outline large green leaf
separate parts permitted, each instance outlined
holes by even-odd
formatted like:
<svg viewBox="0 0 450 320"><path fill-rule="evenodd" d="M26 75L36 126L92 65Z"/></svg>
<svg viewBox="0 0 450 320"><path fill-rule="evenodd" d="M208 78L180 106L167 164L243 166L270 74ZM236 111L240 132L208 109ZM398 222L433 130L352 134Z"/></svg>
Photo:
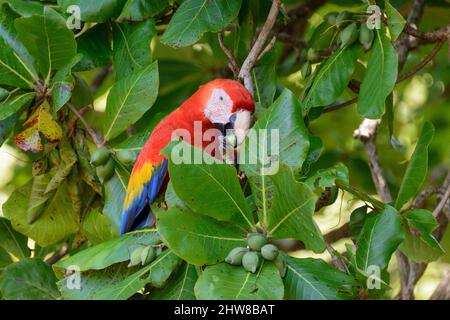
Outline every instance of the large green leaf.
<svg viewBox="0 0 450 320"><path fill-rule="evenodd" d="M176 193L181 199L185 203L194 211L198 213L210 216L220 221L231 221L249 229L254 225L251 211L248 205L239 183L236 169L231 165L218 162L213 158L207 154L185 142L172 142L165 150L165 154L167 154L169 159L169 171L172 185ZM201 163L195 163L193 161L178 163L176 159L177 156L183 157L186 155L191 155L191 161L196 156L201 157Z"/></svg>
<svg viewBox="0 0 450 320"><path fill-rule="evenodd" d="M273 183L273 200L268 202L269 206L268 216L262 216L261 223L268 227L269 233L274 239L285 239L287 238L301 240L305 244L306 248L313 250L315 252L323 252L326 247L320 230L315 223L312 218L315 208L315 197L312 191L306 184L296 181L290 168L282 165L277 174L269 177Z"/></svg>
<svg viewBox="0 0 450 320"><path fill-rule="evenodd" d="M360 50L360 46L355 44L349 47L344 47L338 50L326 60L320 68L304 100L304 114L312 107L326 106L334 103L339 96L343 93L351 79L356 66L358 54Z"/></svg>
<svg viewBox="0 0 450 320"><path fill-rule="evenodd" d="M103 243L114 238L118 236L118 233L111 226L111 221L97 209L92 209L84 218L82 227L83 235L87 238L90 243L94 245L98 244Z"/></svg>
<svg viewBox="0 0 450 320"><path fill-rule="evenodd" d="M43 15L34 15L30 17L16 19L15 24L19 40L21 41L35 59L40 72L46 79L48 83L52 71L60 69L70 63L75 57L77 48L75 39L72 31L67 28L65 19L55 11L49 7L45 7Z"/></svg>
<svg viewBox="0 0 450 320"><path fill-rule="evenodd" d="M6 267L0 277L0 290L2 293L4 299L13 300L51 300L58 299L60 295L56 285L56 278L50 266L49 266L41 260L33 259L28 259L17 262Z"/></svg>
<svg viewBox="0 0 450 320"><path fill-rule="evenodd" d="M364 117L374 119L379 118L384 114L385 108L385 101L387 97L392 91L395 85L397 78L398 61L397 52L392 45L386 33L386 28L382 27L381 29L377 29L375 40L368 62L367 70L362 82L359 94L357 106L358 113Z"/></svg>
<svg viewBox="0 0 450 320"><path fill-rule="evenodd" d="M394 206L399 209L414 196L419 192L420 188L425 180L428 170L428 148L434 136L434 128L432 124L426 121L423 126L422 131L413 154L409 162Z"/></svg>
<svg viewBox="0 0 450 320"><path fill-rule="evenodd" d="M1 247L0 248L0 275L1 273L5 267L12 263L13 263L13 261L11 255L5 250ZM1 299L1 295L0 293L0 297Z"/></svg>
<svg viewBox="0 0 450 320"><path fill-rule="evenodd" d="M42 14L44 7L42 3L34 1L24 0L0 0L0 4L4 3L8 3L13 10L20 15L26 17L30 16L34 14Z"/></svg>
<svg viewBox="0 0 450 320"><path fill-rule="evenodd" d="M372 266L377 266L382 270L386 268L393 253L404 239L404 231L399 213L393 208L393 207L387 206L381 213L370 213L366 219L357 244L356 257L356 266L361 272L365 272Z"/></svg>
<svg viewBox="0 0 450 320"><path fill-rule="evenodd" d="M245 232L233 225L224 222L220 222L207 216L191 212L185 209L174 207L158 214L158 220L157 224L158 230L165 243L180 257L186 261L195 265L214 264L225 259L230 250L238 246L245 246L244 238Z"/></svg>
<svg viewBox="0 0 450 320"><path fill-rule="evenodd" d="M153 245L159 242L159 236L155 230L144 230L126 234L125 235L102 243L79 252L73 256L60 261L54 266L65 269L73 265L77 265L80 269L80 271L91 270L96 270L103 269L113 264L129 260L131 251L143 245Z"/></svg>
<svg viewBox="0 0 450 320"><path fill-rule="evenodd" d="M353 297L355 282L352 277L342 272L335 269L320 259L314 259L310 258L302 259L288 257L287 260L287 271L284 281L286 292L286 298L294 300L337 300L350 299Z"/></svg>
<svg viewBox="0 0 450 320"><path fill-rule="evenodd" d="M159 83L158 76L158 64L155 62L142 69L116 82L112 88L108 96L106 109L105 113L104 128L105 139L109 140L117 136L142 117L145 112L151 108L155 101L157 96Z"/></svg>
<svg viewBox="0 0 450 320"><path fill-rule="evenodd" d="M121 167L116 166L116 173L105 185L105 205L103 209L103 212L108 218L112 224L112 228L116 230L117 233L119 233L121 223L123 202L124 202L126 192L129 178L129 173L125 172Z"/></svg>
<svg viewBox="0 0 450 320"><path fill-rule="evenodd" d="M119 17L118 16L118 21L141 21L156 15L165 9L169 4L168 0L149 1L147 0L128 0L123 9Z"/></svg>
<svg viewBox="0 0 450 320"><path fill-rule="evenodd" d="M30 102L34 99L36 93L32 92L27 92L29 93L23 93L16 96L3 103L0 103L0 121L4 120L8 118L12 115L19 111L23 108L28 106Z"/></svg>
<svg viewBox="0 0 450 320"><path fill-rule="evenodd" d="M84 71L93 69L97 67L102 67L107 65L110 61L112 57L110 27L106 22L102 24L98 24L94 26L77 38L77 52L82 55L81 61L74 67L74 71Z"/></svg>
<svg viewBox="0 0 450 320"><path fill-rule="evenodd" d="M68 7L75 5L79 7L81 16L81 21L88 22L104 22L110 18L115 17L119 15L126 1L127 0L94 0L96 1L88 0L58 0L58 5L61 6L64 11L66 11Z"/></svg>
<svg viewBox="0 0 450 320"><path fill-rule="evenodd" d="M291 167L296 171L300 171L303 163L308 156L309 144L309 136L303 121L302 108L298 100L292 92L288 90L284 90L280 96L272 105L266 113L261 117L250 131L240 150L239 158L240 168L249 178L258 209L258 213L260 220L265 221L268 214L270 197L271 182L269 176L276 173L281 163L285 163Z"/></svg>
<svg viewBox="0 0 450 320"><path fill-rule="evenodd" d="M15 126L18 120L19 116L17 113L3 120L0 120L0 146L4 145L3 144L9 136L11 132Z"/></svg>
<svg viewBox="0 0 450 320"><path fill-rule="evenodd" d="M72 277L69 275L62 278L57 284L62 297L65 300L93 300L96 293L104 288L113 286L117 282L123 281L136 272L137 268L128 268L126 263L119 263L100 270L91 270L72 275ZM131 295L137 292L137 291L143 287L136 289Z"/></svg>
<svg viewBox="0 0 450 320"><path fill-rule="evenodd" d="M155 24L153 20L148 20L138 23L125 23L121 24L117 23L113 23L114 61L114 71L115 69L117 79L122 79L130 75L148 65L152 62L152 55L150 49L150 43L152 39L156 34Z"/></svg>
<svg viewBox="0 0 450 320"><path fill-rule="evenodd" d="M410 259L416 262L430 262L436 260L445 252L432 233L439 225L436 219L430 211L422 209L418 209L406 212L402 216L407 220L408 224L406 227L405 238L399 249Z"/></svg>
<svg viewBox="0 0 450 320"><path fill-rule="evenodd" d="M171 275L176 270L181 260L170 250L165 250L150 264L142 268L125 279L119 282L113 282L111 285L102 287L98 292L94 294L94 299L111 300L123 300L128 298L144 287L147 283L155 287L162 287L167 281Z"/></svg>
<svg viewBox="0 0 450 320"><path fill-rule="evenodd" d="M165 44L175 47L182 47L190 45L198 41L205 32L217 32L230 24L238 15L242 0L185 0L177 10L175 14L172 18L161 40Z"/></svg>
<svg viewBox="0 0 450 320"><path fill-rule="evenodd" d="M36 241L41 246L47 246L59 242L68 236L78 231L80 222L79 213L76 209L70 195L69 187L67 182L63 183L49 200L42 213L39 219L32 224L28 224L28 218L27 213L32 187L32 180L30 182L14 191L3 206L3 213L6 218L10 219L13 226L16 230Z"/></svg>
<svg viewBox="0 0 450 320"><path fill-rule="evenodd" d="M17 258L22 259L27 257L30 255L30 251L27 245L28 239L23 235L14 230L11 225L10 221L0 216L0 247L4 249Z"/></svg>
<svg viewBox="0 0 450 320"><path fill-rule="evenodd" d="M183 263L183 266L179 268L176 274L165 287L160 289L156 289L150 292L149 299L156 300L195 300L194 287L196 282L198 278L195 266L187 263Z"/></svg>
<svg viewBox="0 0 450 320"><path fill-rule="evenodd" d="M255 274L248 272L240 266L233 266L223 263L208 267L202 272L195 286L195 294L198 300L216 300L281 300L284 295L284 286L278 269L270 262L266 262L262 267L261 271Z"/></svg>
<svg viewBox="0 0 450 320"><path fill-rule="evenodd" d="M14 20L18 16L5 4L0 4L0 84L27 89L33 88L33 83L37 78L37 74L34 68L33 60L25 48L17 39L17 34L14 25Z"/></svg>
<svg viewBox="0 0 450 320"><path fill-rule="evenodd" d="M386 0L385 1L385 11L387 18L387 22L389 29L391 35L392 41L395 41L399 36L402 32L406 24L406 22L402 15L390 4L390 1Z"/></svg>

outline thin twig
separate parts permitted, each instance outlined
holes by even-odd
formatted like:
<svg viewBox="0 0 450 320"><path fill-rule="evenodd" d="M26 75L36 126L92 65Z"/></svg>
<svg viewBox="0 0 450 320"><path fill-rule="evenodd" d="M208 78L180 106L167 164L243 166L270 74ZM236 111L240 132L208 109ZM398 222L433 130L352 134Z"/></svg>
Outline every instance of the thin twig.
<svg viewBox="0 0 450 320"><path fill-rule="evenodd" d="M251 70L257 61L258 58L261 53L269 35L276 21L281 3L281 0L273 0L272 5L267 18L256 40L243 64L239 73L238 78L243 81L245 86L253 96L254 92L254 88L251 75Z"/></svg>
<svg viewBox="0 0 450 320"><path fill-rule="evenodd" d="M103 137L94 130L87 122L84 118L78 111L74 105L70 103L67 103L67 105L72 112L77 116L84 126L89 135L91 136L93 140L97 147L101 147L104 146L104 141Z"/></svg>
<svg viewBox="0 0 450 320"><path fill-rule="evenodd" d="M440 201L436 207L433 211L433 215L436 217L439 215L444 208L450 196L450 185L448 186L447 186L446 190ZM447 176L446 180L450 180L450 171Z"/></svg>
<svg viewBox="0 0 450 320"><path fill-rule="evenodd" d="M48 265L53 265L65 256L67 255L68 251L68 246L66 242L61 248L45 261Z"/></svg>
<svg viewBox="0 0 450 320"><path fill-rule="evenodd" d="M235 78L237 78L239 74L240 68L238 63L235 57L231 51L225 46L222 32L218 32L218 38L219 44L222 49L227 57L229 62L229 67L231 71L232 71Z"/></svg>
<svg viewBox="0 0 450 320"><path fill-rule="evenodd" d="M264 56L265 55L272 50L274 46L277 39L276 35L275 37L274 35L269 43L259 55L257 59L257 61L261 60Z"/></svg>

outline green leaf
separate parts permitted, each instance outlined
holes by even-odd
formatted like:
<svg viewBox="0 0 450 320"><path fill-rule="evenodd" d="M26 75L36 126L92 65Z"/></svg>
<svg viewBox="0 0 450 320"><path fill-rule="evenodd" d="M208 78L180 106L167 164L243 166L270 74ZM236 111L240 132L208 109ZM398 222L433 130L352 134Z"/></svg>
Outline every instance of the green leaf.
<svg viewBox="0 0 450 320"><path fill-rule="evenodd" d="M356 66L358 54L360 50L360 46L356 44L349 47L344 47L338 50L326 60L320 68L304 100L304 114L312 107L326 106L334 103L339 96L343 93L351 79Z"/></svg>
<svg viewBox="0 0 450 320"><path fill-rule="evenodd" d="M116 79L122 79L130 75L148 65L152 62L152 56L150 48L150 43L152 39L156 34L156 28L153 20L148 20L138 23L125 23L121 24L117 23L113 23L114 61L114 69L116 73Z"/></svg>
<svg viewBox="0 0 450 320"><path fill-rule="evenodd" d="M303 163L308 156L309 144L309 136L303 121L302 108L298 100L292 92L288 90L284 90L279 97L264 115L260 118L252 129L251 129L240 150L239 157L240 169L249 177L253 193L259 212L260 220L264 221L268 214L268 202L270 199L270 180L269 175L274 173L278 170L280 163L284 163L293 168L296 172L300 171Z"/></svg>
<svg viewBox="0 0 450 320"><path fill-rule="evenodd" d="M395 204L396 209L401 209L405 203L407 203L411 198L417 194L426 178L428 167L428 148L434 136L434 126L429 122L425 122L415 149L408 164Z"/></svg>
<svg viewBox="0 0 450 320"><path fill-rule="evenodd" d="M377 266L382 270L387 267L393 253L404 239L404 231L399 213L393 208L393 207L387 206L381 213L369 213L366 219L357 245L356 256L356 267L363 272L366 272L370 266Z"/></svg>
<svg viewBox="0 0 450 320"><path fill-rule="evenodd" d="M437 260L444 252L444 250L436 239L432 233L439 225L436 219L430 211L422 209L416 209L404 213L403 216L407 220L408 224L406 227L405 239L399 248L407 257L415 262L429 262Z"/></svg>
<svg viewBox="0 0 450 320"><path fill-rule="evenodd" d="M150 109L154 103L157 96L159 83L158 76L158 64L155 62L148 66L115 83L108 96L105 114L104 129L105 139L109 140L117 136L142 117L146 111Z"/></svg>
<svg viewBox="0 0 450 320"><path fill-rule="evenodd" d="M284 295L284 286L278 270L271 262L265 262L260 272L255 274L248 272L240 266L233 266L223 263L208 267L201 274L195 286L195 294L197 299L204 300L281 300Z"/></svg>
<svg viewBox="0 0 450 320"><path fill-rule="evenodd" d="M289 257L287 259L287 271L284 281L286 292L286 298L293 300L345 300L353 298L355 283L354 279L348 275L335 269L320 259L311 259L313 258L300 259Z"/></svg>
<svg viewBox="0 0 450 320"><path fill-rule="evenodd" d="M78 159L77 156L70 143L67 139L63 139L59 145L59 152L61 159L61 161L50 181L48 183L45 189L45 193L47 194L55 190L67 179Z"/></svg>
<svg viewBox="0 0 450 320"><path fill-rule="evenodd" d="M127 176L125 172L120 172L124 174L117 174L118 170L122 170L116 167L116 173L105 185L105 205L103 209L103 212L108 218L111 222L114 229L119 233L121 222L122 212L122 208L125 197L129 176Z"/></svg>
<svg viewBox="0 0 450 320"><path fill-rule="evenodd" d="M102 194L102 187L97 180L96 175L95 168L91 165L90 160L90 155L88 150L87 141L86 142L85 137L81 132L77 132L74 143L74 148L77 154L78 162L78 168L81 179L95 191L99 194Z"/></svg>
<svg viewBox="0 0 450 320"><path fill-rule="evenodd" d="M0 275L1 273L5 267L12 263L13 263L12 257L10 255L6 250L1 247L0 248ZM1 293L0 295L0 300L1 298Z"/></svg>
<svg viewBox="0 0 450 320"><path fill-rule="evenodd" d="M120 13L126 0L97 0L93 1L85 0L57 0L58 4L65 12L69 6L75 5L80 8L81 17L81 21L88 22L106 22L109 18L118 16Z"/></svg>
<svg viewBox="0 0 450 320"><path fill-rule="evenodd" d="M7 100L2 103L0 103L0 121L2 121L8 118L25 107L28 107L31 102L34 98L36 93L32 92L27 92L29 93L22 93Z"/></svg>
<svg viewBox="0 0 450 320"><path fill-rule="evenodd" d="M390 4L390 1L386 0L385 1L385 6L384 10L387 17L387 22L391 36L392 41L398 40L397 39L402 32L406 24L406 22L402 15Z"/></svg>
<svg viewBox="0 0 450 320"><path fill-rule="evenodd" d="M230 24L237 16L243 0L185 0L176 11L161 39L164 44L176 47L183 47L193 44L199 40L205 32L217 32Z"/></svg>
<svg viewBox="0 0 450 320"><path fill-rule="evenodd" d="M19 117L20 116L16 113L7 118L3 120L0 120L0 146L4 145L3 144L9 136L11 132L15 126Z"/></svg>
<svg viewBox="0 0 450 320"><path fill-rule="evenodd" d="M115 238L79 252L73 256L60 261L54 266L56 267L66 269L74 264L79 267L80 271L93 270L98 270L103 269L111 265L129 260L131 252L138 247L145 245L152 245L156 244L160 241L157 232L154 230L143 230L132 233L128 233L123 236Z"/></svg>
<svg viewBox="0 0 450 320"><path fill-rule="evenodd" d="M147 0L128 0L123 9L120 15L117 20L121 22L122 21L141 21L154 16L161 12L170 5L169 4L168 0L149 1Z"/></svg>
<svg viewBox="0 0 450 320"><path fill-rule="evenodd" d="M79 37L77 39L77 51L82 57L80 62L74 67L74 71L84 71L106 66L110 61L112 55L110 29L107 23L97 24L85 32Z"/></svg>
<svg viewBox="0 0 450 320"><path fill-rule="evenodd" d="M37 74L34 68L33 59L22 44L17 39L17 33L14 24L14 20L17 16L10 9L6 4L1 4L0 7L0 84L27 89L33 89L33 81L37 79Z"/></svg>
<svg viewBox="0 0 450 320"><path fill-rule="evenodd" d="M65 19L55 11L49 7L44 7L44 15L34 15L31 17L16 19L15 24L19 40L21 41L35 59L40 72L46 79L48 84L52 70L58 70L71 62L75 58L77 49L75 39L72 31L67 28Z"/></svg>
<svg viewBox="0 0 450 320"><path fill-rule="evenodd" d="M52 108L53 114L55 117L57 113L71 98L72 94L75 84L74 78L72 75L72 68L81 60L81 55L76 55L73 60L57 71L55 75L52 80L51 90L52 104Z"/></svg>
<svg viewBox="0 0 450 320"><path fill-rule="evenodd" d="M84 219L82 227L83 235L88 239L91 244L96 245L105 242L119 236L111 226L110 220L97 209L92 209L87 215Z"/></svg>
<svg viewBox="0 0 450 320"><path fill-rule="evenodd" d="M395 85L397 79L398 61L397 52L391 44L391 40L387 37L385 27L376 30L376 37L368 62L367 70L361 85L357 106L358 113L364 117L372 119L379 118L384 114L385 106L385 101L387 97L392 91Z"/></svg>
<svg viewBox="0 0 450 320"><path fill-rule="evenodd" d="M277 75L276 73L277 57L276 53L273 51L264 56L255 66L253 70L254 74L255 92L255 97L257 102L260 106L264 108L268 108L273 102L275 95L277 87Z"/></svg>
<svg viewBox="0 0 450 320"><path fill-rule="evenodd" d="M326 249L320 230L315 223L312 218L315 208L315 197L311 190L306 184L296 181L291 169L283 165L277 174L270 177L274 186L273 190L274 194L272 203L269 202L269 211L267 217L262 216L261 223L268 227L269 233L274 239L294 239L301 240L307 248L316 252L322 252Z"/></svg>
<svg viewBox="0 0 450 320"><path fill-rule="evenodd" d="M1 0L0 4L4 3L8 3L13 10L18 14L25 17L28 17L34 14L42 14L44 7L42 3L33 1L25 0Z"/></svg>
<svg viewBox="0 0 450 320"><path fill-rule="evenodd" d="M7 251L18 259L22 259L30 256L30 251L27 245L28 238L14 230L11 225L10 221L0 216L0 247Z"/></svg>
<svg viewBox="0 0 450 320"><path fill-rule="evenodd" d="M179 268L176 274L169 282L164 288L154 290L150 292L149 299L154 300L195 300L194 287L196 282L198 278L195 266L187 263L183 263L183 266Z"/></svg>
<svg viewBox="0 0 450 320"><path fill-rule="evenodd" d="M157 224L158 230L165 243L181 258L189 263L200 266L206 264L214 264L225 259L230 250L238 246L245 246L244 238L245 232L233 225L218 221L210 217L191 212L185 209L174 207L157 215L158 220Z"/></svg>
<svg viewBox="0 0 450 320"><path fill-rule="evenodd" d="M0 290L2 293L4 299L13 300L55 300L59 298L59 293L56 284L56 278L50 266L49 266L41 260L33 259L28 259L17 262L6 267L0 277Z"/></svg>
<svg viewBox="0 0 450 320"><path fill-rule="evenodd" d="M354 243L358 243L362 229L367 216L367 211L368 207L366 206L362 206L360 207L355 209L351 214L349 224L349 230L351 238Z"/></svg>
<svg viewBox="0 0 450 320"><path fill-rule="evenodd" d="M168 155L169 163L169 172L173 188L180 199L195 212L209 216L221 221L228 221L236 223L243 227L250 228L254 225L252 214L241 188L237 175L236 169L231 165L219 162L207 154L185 142L172 142L163 152ZM178 163L174 161L178 156L182 158L187 155L192 159L197 156L204 160L200 163L195 163L191 160L187 163Z"/></svg>
<svg viewBox="0 0 450 320"><path fill-rule="evenodd" d="M68 236L75 233L79 230L79 213L74 207L69 191L68 183L64 182L58 189L48 202L42 214L39 219L30 225L27 220L27 213L32 187L32 181L14 191L3 206L3 213L6 218L10 219L13 226L16 230L36 241L41 246L47 246L59 242Z"/></svg>
<svg viewBox="0 0 450 320"><path fill-rule="evenodd" d="M340 163L335 165L335 166L331 168L321 169L317 170L314 174L307 178L305 182L311 189L319 193L323 192L327 188L332 187L336 185L336 180L340 180L348 185L349 181L349 175L348 168Z"/></svg>
<svg viewBox="0 0 450 320"><path fill-rule="evenodd" d="M94 299L109 300L123 300L130 297L147 284L149 284L155 287L162 287L167 281L171 275L176 270L181 260L170 250L165 250L150 264L129 276L124 280L102 288L101 290L94 294Z"/></svg>
<svg viewBox="0 0 450 320"><path fill-rule="evenodd" d="M131 275L136 272L137 268L128 268L126 263L119 263L101 270L93 270L81 272L79 280L80 280L79 289L76 285L76 279L69 276L62 278L57 284L62 297L65 300L93 300L95 294L104 288L112 286L116 283L124 280ZM139 290L139 287L133 294Z"/></svg>

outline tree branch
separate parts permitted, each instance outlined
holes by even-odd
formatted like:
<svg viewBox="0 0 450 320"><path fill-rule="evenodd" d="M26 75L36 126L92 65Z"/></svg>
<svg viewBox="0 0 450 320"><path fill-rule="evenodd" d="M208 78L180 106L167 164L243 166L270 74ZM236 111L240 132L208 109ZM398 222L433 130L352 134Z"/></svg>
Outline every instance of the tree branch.
<svg viewBox="0 0 450 320"><path fill-rule="evenodd" d="M243 81L245 86L253 96L254 92L254 88L252 79L251 74L251 70L256 63L261 53L269 35L276 21L281 3L281 0L273 0L272 5L267 18L255 42L243 64L239 73L238 78Z"/></svg>
<svg viewBox="0 0 450 320"><path fill-rule="evenodd" d="M70 103L66 103L69 108L82 123L88 133L92 138L97 147L101 147L104 146L105 142L102 136L95 131L87 122L84 118L78 111L74 105Z"/></svg>
<svg viewBox="0 0 450 320"><path fill-rule="evenodd" d="M239 64L236 59L232 52L226 47L223 40L223 36L222 32L218 32L218 38L219 44L222 49L227 57L229 62L229 67L231 71L232 71L235 78L237 78L239 74L240 69Z"/></svg>

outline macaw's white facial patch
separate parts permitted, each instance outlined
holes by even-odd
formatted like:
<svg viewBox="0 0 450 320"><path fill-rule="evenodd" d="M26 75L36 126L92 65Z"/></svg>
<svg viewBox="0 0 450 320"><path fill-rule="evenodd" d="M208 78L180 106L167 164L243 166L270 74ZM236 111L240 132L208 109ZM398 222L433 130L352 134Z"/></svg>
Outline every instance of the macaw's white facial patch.
<svg viewBox="0 0 450 320"><path fill-rule="evenodd" d="M228 94L222 89L214 89L208 101L204 112L206 117L210 120L211 123L220 123L224 124L228 123L230 118L233 104L233 102Z"/></svg>

